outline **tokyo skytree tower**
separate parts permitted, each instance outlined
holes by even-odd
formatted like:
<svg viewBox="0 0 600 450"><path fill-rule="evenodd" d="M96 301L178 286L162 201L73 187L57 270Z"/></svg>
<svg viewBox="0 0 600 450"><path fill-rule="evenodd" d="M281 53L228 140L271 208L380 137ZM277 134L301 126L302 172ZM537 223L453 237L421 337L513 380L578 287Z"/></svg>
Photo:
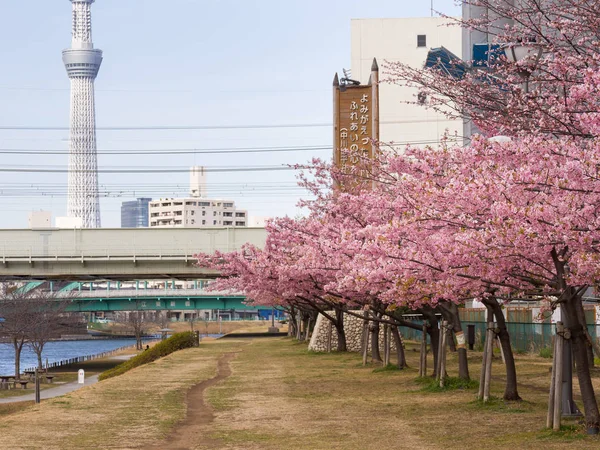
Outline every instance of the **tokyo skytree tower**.
<svg viewBox="0 0 600 450"><path fill-rule="evenodd" d="M100 228L100 216L98 184L94 86L94 81L98 73L102 60L102 51L93 47L92 37L91 4L96 0L70 0L73 8L72 29L72 43L70 48L63 51L63 61L71 83L70 102L70 141L68 175L68 217L81 217L83 228Z"/></svg>

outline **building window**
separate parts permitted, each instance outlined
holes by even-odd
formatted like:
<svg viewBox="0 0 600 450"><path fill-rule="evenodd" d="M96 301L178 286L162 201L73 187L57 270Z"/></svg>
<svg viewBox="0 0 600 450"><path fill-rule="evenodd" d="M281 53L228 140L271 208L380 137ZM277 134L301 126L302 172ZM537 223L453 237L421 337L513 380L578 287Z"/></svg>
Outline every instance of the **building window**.
<svg viewBox="0 0 600 450"><path fill-rule="evenodd" d="M215 220L213 220L213 225L216 225L217 223L217 221Z"/></svg>
<svg viewBox="0 0 600 450"><path fill-rule="evenodd" d="M206 225L206 220L202 220L202 225Z"/></svg>
<svg viewBox="0 0 600 450"><path fill-rule="evenodd" d="M425 47L427 46L426 41L426 35L417 35L417 47Z"/></svg>
<svg viewBox="0 0 600 450"><path fill-rule="evenodd" d="M202 212L202 216L205 216L206 215L206 211L204 209Z"/></svg>

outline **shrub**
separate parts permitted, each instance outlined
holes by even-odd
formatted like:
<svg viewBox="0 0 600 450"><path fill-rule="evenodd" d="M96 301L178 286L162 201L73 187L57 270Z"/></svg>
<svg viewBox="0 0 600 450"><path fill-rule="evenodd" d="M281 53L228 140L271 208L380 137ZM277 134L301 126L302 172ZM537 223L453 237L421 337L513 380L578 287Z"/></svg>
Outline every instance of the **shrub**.
<svg viewBox="0 0 600 450"><path fill-rule="evenodd" d="M168 355L176 351L196 346L196 339L194 333L190 332L176 333L171 337L157 344L151 348L124 362L115 367L100 374L99 379L100 381L120 375L134 368L154 361L160 358Z"/></svg>
<svg viewBox="0 0 600 450"><path fill-rule="evenodd" d="M540 356L544 358L552 358L553 354L553 349L549 347L544 347L539 350L539 356Z"/></svg>

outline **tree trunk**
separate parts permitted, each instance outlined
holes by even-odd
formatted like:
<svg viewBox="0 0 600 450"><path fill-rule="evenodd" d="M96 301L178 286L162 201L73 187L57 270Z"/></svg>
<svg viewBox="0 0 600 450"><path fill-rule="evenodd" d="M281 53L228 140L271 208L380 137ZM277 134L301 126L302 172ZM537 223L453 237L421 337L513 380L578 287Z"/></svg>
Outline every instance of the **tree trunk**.
<svg viewBox="0 0 600 450"><path fill-rule="evenodd" d="M457 352L457 346L455 340L456 333L454 329L451 329L448 338L448 345L451 352Z"/></svg>
<svg viewBox="0 0 600 450"><path fill-rule="evenodd" d="M462 329L462 325L460 320L458 307L455 303L449 302L444 302L439 305L443 316L448 320L452 327L452 331L458 336L462 336L462 344L458 346L457 350L458 356L458 367L459 371L458 375L460 379L468 380L470 379L468 366L467 351L466 346L464 343L464 334Z"/></svg>
<svg viewBox="0 0 600 450"><path fill-rule="evenodd" d="M579 300L576 304L577 316L580 324L582 325L584 334L586 338L586 344L587 348L588 360L589 367L594 367L594 353L593 340L587 328L587 323L585 315L585 311L583 307L583 303Z"/></svg>
<svg viewBox="0 0 600 450"><path fill-rule="evenodd" d="M337 352L343 352L347 351L346 337L345 333L344 324L344 314L342 309L336 309L335 314L336 312L336 319L335 326L336 328L338 341L337 346Z"/></svg>
<svg viewBox="0 0 600 450"><path fill-rule="evenodd" d="M379 363L383 362L380 354L379 345L379 340L380 324L376 321L372 321L369 326L371 334L371 346L372 362L376 362ZM374 313L376 319L380 318L380 314Z"/></svg>
<svg viewBox="0 0 600 450"><path fill-rule="evenodd" d="M433 370L432 377L437 378L438 349L439 345L439 329L438 318L432 308L422 308L421 312L429 324L427 331L429 335L430 339L431 351L433 355Z"/></svg>
<svg viewBox="0 0 600 450"><path fill-rule="evenodd" d="M41 371L43 369L42 352L41 348L38 352L38 350L35 351L37 357L38 363L38 367Z"/></svg>
<svg viewBox="0 0 600 450"><path fill-rule="evenodd" d="M587 341L586 336L577 314L577 302L581 302L581 299L573 295L562 305L562 311L569 326L571 337L572 348L581 395L584 407L584 413L588 430L592 429L597 431L600 426L600 415L591 378L589 364L588 366Z"/></svg>
<svg viewBox="0 0 600 450"><path fill-rule="evenodd" d="M291 308L288 317L288 336L292 336L291 337L296 335L296 319L295 321L296 314L296 310L295 308Z"/></svg>
<svg viewBox="0 0 600 450"><path fill-rule="evenodd" d="M15 379L19 379L20 377L20 358L22 349L24 344L24 340L23 338L13 337L13 343L15 354Z"/></svg>
<svg viewBox="0 0 600 450"><path fill-rule="evenodd" d="M499 335L500 342L504 356L506 369L506 382L504 396L504 400L509 401L515 401L522 400L518 393L517 378L514 356L510 340L510 336L507 329L505 317L502 308L495 297L490 297L482 300L485 306L490 308L496 321L499 331Z"/></svg>
<svg viewBox="0 0 600 450"><path fill-rule="evenodd" d="M406 365L406 360L403 345L398 328L397 326L393 325L392 328L392 332L394 340L396 346L397 360L397 365L398 369L403 369Z"/></svg>

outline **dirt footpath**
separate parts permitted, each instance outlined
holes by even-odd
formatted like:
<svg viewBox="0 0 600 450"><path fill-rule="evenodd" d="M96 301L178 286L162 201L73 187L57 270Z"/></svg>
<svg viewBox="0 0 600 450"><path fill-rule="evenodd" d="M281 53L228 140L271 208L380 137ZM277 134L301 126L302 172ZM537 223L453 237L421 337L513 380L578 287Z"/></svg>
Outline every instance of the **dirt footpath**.
<svg viewBox="0 0 600 450"><path fill-rule="evenodd" d="M230 363L235 357L237 353L226 353L218 360L217 371L217 375L192 387L188 392L186 397L187 411L186 419L175 426L170 434L165 440L160 443L146 448L149 450L187 450L199 447L208 449L213 448L217 448L221 445L219 441L208 437L209 426L214 419L214 415L212 409L205 400L204 395L207 389L230 376L232 372Z"/></svg>

